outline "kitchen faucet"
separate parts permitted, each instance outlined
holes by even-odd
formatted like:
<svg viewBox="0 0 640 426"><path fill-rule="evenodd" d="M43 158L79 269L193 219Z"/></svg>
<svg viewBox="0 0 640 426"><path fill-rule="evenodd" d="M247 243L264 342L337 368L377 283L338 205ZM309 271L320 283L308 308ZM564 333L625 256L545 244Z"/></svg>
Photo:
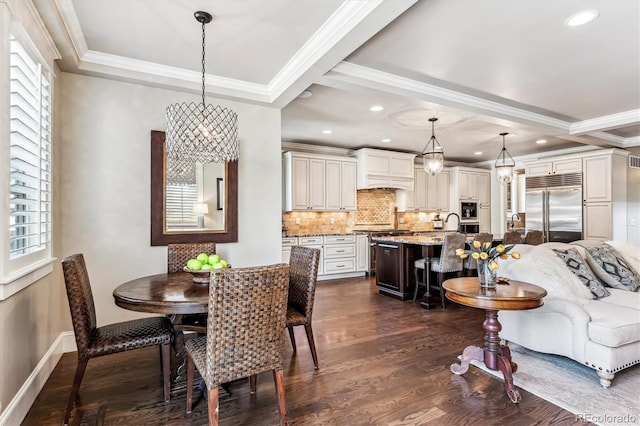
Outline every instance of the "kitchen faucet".
<svg viewBox="0 0 640 426"><path fill-rule="evenodd" d="M514 215L515 217L519 221L521 220L518 214L516 213L515 213L511 215L511 228L514 228L515 226Z"/></svg>
<svg viewBox="0 0 640 426"><path fill-rule="evenodd" d="M445 224L446 222L447 224L449 219L452 215L456 217L458 222L458 226L457 228L458 232L461 232L460 220L460 216L456 213L449 213L446 218L445 220Z"/></svg>

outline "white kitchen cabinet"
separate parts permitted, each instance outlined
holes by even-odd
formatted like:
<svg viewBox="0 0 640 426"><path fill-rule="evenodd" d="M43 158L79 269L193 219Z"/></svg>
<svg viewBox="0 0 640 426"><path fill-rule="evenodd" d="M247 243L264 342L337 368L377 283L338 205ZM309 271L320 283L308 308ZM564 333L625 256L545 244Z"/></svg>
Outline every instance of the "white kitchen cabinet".
<svg viewBox="0 0 640 426"><path fill-rule="evenodd" d="M459 179L458 183L459 187L459 200L478 200L478 173L464 170L459 170Z"/></svg>
<svg viewBox="0 0 640 426"><path fill-rule="evenodd" d="M356 235L356 270L359 272L367 272L369 269L369 253L370 255L369 239L367 235Z"/></svg>
<svg viewBox="0 0 640 426"><path fill-rule="evenodd" d="M327 275L352 272L356 272L356 235L341 235L337 236L324 236L324 263L323 274Z"/></svg>
<svg viewBox="0 0 640 426"><path fill-rule="evenodd" d="M481 206L485 205L490 207L491 203L491 177L490 173L478 173L478 204Z"/></svg>
<svg viewBox="0 0 640 426"><path fill-rule="evenodd" d="M582 172L582 161L580 157L571 157L569 158L561 158L554 160L546 160L527 164L525 173L528 177L537 176L559 174Z"/></svg>
<svg viewBox="0 0 640 426"><path fill-rule="evenodd" d="M367 148L356 150L355 154L357 159L357 189L384 188L392 188L406 190L414 190L414 154L403 153Z"/></svg>
<svg viewBox="0 0 640 426"><path fill-rule="evenodd" d="M449 211L450 197L450 185L449 170L444 170L433 175L426 173L426 187L427 203L426 208L430 211Z"/></svg>
<svg viewBox="0 0 640 426"><path fill-rule="evenodd" d="M612 211L610 202L596 202L594 203L586 203L583 208L583 239L595 239L612 240Z"/></svg>
<svg viewBox="0 0 640 426"><path fill-rule="evenodd" d="M427 210L428 206L427 185L427 177L428 175L423 168L415 168L414 181L414 189L413 193L414 197L414 210Z"/></svg>
<svg viewBox="0 0 640 426"><path fill-rule="evenodd" d="M300 210L331 211L337 210L348 211L356 210L356 162L353 158L345 157L313 155L302 153L286 152L284 156L284 175L285 205L285 211Z"/></svg>
<svg viewBox="0 0 640 426"><path fill-rule="evenodd" d="M491 205L479 205L478 212L479 232L490 233L491 231Z"/></svg>
<svg viewBox="0 0 640 426"><path fill-rule="evenodd" d="M319 276L324 274L324 253L323 246L324 240L322 236L314 236L312 237L298 237L299 245L306 247L315 248L320 250L320 256L318 270L318 274Z"/></svg>
<svg viewBox="0 0 640 426"><path fill-rule="evenodd" d="M628 151L612 149L593 152L583 155L582 159L583 179L583 239L594 238L598 239L626 241L628 237L627 232L627 173Z"/></svg>
<svg viewBox="0 0 640 426"><path fill-rule="evenodd" d="M586 202L610 202L612 193L611 170L611 155L605 155L603 156L589 157L583 159L583 197Z"/></svg>
<svg viewBox="0 0 640 426"><path fill-rule="evenodd" d="M298 238L296 237L283 237L282 240L282 262L285 263L289 263L290 258L291 250L292 247L298 244Z"/></svg>
<svg viewBox="0 0 640 426"><path fill-rule="evenodd" d="M414 191L396 191L396 202L399 212L422 211L449 211L450 197L450 184L449 171L446 169L439 173L432 175L424 171L423 167L416 167L414 178Z"/></svg>
<svg viewBox="0 0 640 426"><path fill-rule="evenodd" d="M326 160L326 210L340 210L347 211L356 210L356 161L351 159L349 160Z"/></svg>

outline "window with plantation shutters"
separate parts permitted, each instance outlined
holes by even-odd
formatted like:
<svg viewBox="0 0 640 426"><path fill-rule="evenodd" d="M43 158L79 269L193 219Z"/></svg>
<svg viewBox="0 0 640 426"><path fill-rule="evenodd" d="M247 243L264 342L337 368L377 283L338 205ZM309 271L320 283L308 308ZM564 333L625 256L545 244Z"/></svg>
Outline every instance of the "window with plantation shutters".
<svg viewBox="0 0 640 426"><path fill-rule="evenodd" d="M165 195L166 217L166 226L167 230L196 229L198 224L197 215L193 214L193 206L197 201L197 185L187 185L167 184Z"/></svg>
<svg viewBox="0 0 640 426"><path fill-rule="evenodd" d="M52 221L51 188L51 86L49 74L31 57L18 40L10 36L10 105L9 168L10 206L9 259L15 259L40 250L50 251Z"/></svg>

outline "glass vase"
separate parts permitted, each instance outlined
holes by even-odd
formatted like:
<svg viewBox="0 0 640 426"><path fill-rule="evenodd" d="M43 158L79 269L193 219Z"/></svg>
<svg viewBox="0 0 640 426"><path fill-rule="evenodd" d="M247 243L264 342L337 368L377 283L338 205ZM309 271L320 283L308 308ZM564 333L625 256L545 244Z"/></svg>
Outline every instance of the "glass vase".
<svg viewBox="0 0 640 426"><path fill-rule="evenodd" d="M477 259L477 271L480 284L481 287L490 288L495 288L497 281L497 275L496 271L492 271L489 266L489 261L485 260Z"/></svg>

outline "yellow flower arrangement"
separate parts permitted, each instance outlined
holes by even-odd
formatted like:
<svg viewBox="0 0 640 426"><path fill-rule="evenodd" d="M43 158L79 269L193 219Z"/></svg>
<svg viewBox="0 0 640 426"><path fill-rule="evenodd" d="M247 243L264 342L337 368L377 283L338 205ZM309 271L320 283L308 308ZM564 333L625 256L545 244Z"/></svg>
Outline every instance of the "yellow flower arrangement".
<svg viewBox="0 0 640 426"><path fill-rule="evenodd" d="M492 248L492 242L487 242L483 243L479 241L475 240L469 244L470 250L457 249L455 254L464 259L470 256L474 259L478 260L487 261L489 262L489 267L492 271L496 271L498 268L497 258L505 259L509 258L509 253L515 245L506 245L500 244ZM520 253L515 251L510 254L513 259L520 259Z"/></svg>

